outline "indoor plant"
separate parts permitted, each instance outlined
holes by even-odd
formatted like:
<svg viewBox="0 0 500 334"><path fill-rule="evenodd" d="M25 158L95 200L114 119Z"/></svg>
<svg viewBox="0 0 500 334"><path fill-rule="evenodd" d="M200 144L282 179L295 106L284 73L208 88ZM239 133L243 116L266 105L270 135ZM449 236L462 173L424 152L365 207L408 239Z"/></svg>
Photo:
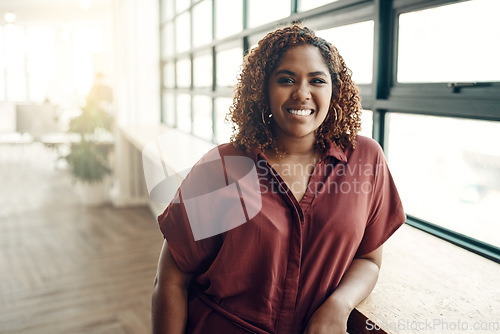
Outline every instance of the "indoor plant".
<svg viewBox="0 0 500 334"><path fill-rule="evenodd" d="M97 103L88 97L85 104L81 109L81 114L71 119L69 123L68 133L77 134L78 139L71 142L69 154L67 154L65 158L68 163L69 169L76 181L77 187L84 203L89 204L99 204L107 200L107 189L106 178L111 172L109 157L113 143L111 139L112 116Z"/></svg>

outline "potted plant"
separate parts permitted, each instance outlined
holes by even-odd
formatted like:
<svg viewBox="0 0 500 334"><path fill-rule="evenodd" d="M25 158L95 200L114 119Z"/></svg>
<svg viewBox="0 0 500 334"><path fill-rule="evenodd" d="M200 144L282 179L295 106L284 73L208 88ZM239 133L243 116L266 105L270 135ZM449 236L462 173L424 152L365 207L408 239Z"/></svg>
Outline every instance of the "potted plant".
<svg viewBox="0 0 500 334"><path fill-rule="evenodd" d="M69 154L65 156L70 171L76 181L77 190L80 194L83 203L89 205L96 205L108 201L108 190L107 177L111 172L109 157L113 143L111 133L112 121L112 116L96 102L87 97L86 103L81 110L81 114L71 119L69 123L68 133L78 134L77 139L71 142Z"/></svg>

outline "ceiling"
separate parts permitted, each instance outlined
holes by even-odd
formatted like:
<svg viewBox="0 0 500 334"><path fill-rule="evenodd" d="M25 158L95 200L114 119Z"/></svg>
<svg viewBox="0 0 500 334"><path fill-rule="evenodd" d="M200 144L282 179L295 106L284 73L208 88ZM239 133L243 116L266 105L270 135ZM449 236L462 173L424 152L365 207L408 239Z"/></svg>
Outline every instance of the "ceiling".
<svg viewBox="0 0 500 334"><path fill-rule="evenodd" d="M6 12L13 12L16 16L16 22L51 21L63 21L83 19L90 19L100 17L104 14L111 8L112 0L90 0L90 8L86 10L80 8L79 4L80 0L0 0L0 23L4 23L4 16Z"/></svg>

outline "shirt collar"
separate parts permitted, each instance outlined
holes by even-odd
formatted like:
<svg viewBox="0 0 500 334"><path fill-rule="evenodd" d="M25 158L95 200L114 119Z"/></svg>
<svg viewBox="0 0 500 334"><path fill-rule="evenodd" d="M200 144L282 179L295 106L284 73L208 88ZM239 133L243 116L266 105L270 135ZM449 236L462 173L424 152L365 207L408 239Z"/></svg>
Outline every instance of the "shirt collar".
<svg viewBox="0 0 500 334"><path fill-rule="evenodd" d="M331 156L342 162L347 162L347 157L344 151L343 151L333 142L332 141L329 145L329 147L326 151L323 157L324 158L328 156Z"/></svg>

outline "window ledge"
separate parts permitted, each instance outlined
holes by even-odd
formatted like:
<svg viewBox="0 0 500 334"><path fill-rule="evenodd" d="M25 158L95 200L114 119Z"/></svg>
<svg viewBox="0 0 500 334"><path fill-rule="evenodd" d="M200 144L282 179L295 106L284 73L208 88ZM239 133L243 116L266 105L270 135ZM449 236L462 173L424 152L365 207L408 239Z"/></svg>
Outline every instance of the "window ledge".
<svg viewBox="0 0 500 334"><path fill-rule="evenodd" d="M363 327L367 329L375 329L375 324L388 333L435 333L467 331L489 333L500 330L500 266L496 263L415 228L405 224L384 244L384 258L377 285L369 297L356 308L366 319Z"/></svg>

